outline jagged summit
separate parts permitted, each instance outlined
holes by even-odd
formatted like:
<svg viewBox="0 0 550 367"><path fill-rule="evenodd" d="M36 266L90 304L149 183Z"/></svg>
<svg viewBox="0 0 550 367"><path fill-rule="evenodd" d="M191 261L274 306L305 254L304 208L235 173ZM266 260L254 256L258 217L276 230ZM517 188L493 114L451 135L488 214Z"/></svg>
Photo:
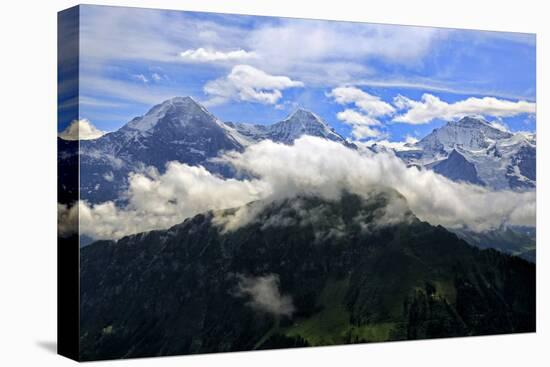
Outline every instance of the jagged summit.
<svg viewBox="0 0 550 367"><path fill-rule="evenodd" d="M287 122L303 127L306 130L314 126L322 126L322 127L332 131L332 128L316 114L308 110L302 108L298 108L285 119L280 123Z"/></svg>
<svg viewBox="0 0 550 367"><path fill-rule="evenodd" d="M300 120L315 121L324 124L326 124L321 118L312 112L303 108L298 108L285 119L286 120Z"/></svg>
<svg viewBox="0 0 550 367"><path fill-rule="evenodd" d="M269 127L269 131L266 137L269 139L286 143L291 143L302 135L307 135L321 137L334 141L345 142L345 139L334 131L328 124L315 114L305 109L299 108L291 114L285 119Z"/></svg>
<svg viewBox="0 0 550 367"><path fill-rule="evenodd" d="M147 131L156 126L159 121L166 116L176 116L183 123L188 122L192 118L196 119L201 117L210 120L216 120L212 114L190 96L181 97L177 96L167 100L153 107L144 115L140 117L136 117L123 127L141 131Z"/></svg>
<svg viewBox="0 0 550 367"><path fill-rule="evenodd" d="M482 119L471 117L465 117L457 121L452 121L441 127L433 130L429 135L419 141L417 145L434 152L451 151L458 146L467 149L479 150L488 148L494 141L498 140L507 139L513 136L513 134L496 128Z"/></svg>
<svg viewBox="0 0 550 367"><path fill-rule="evenodd" d="M462 181L479 184L482 182L487 186L494 189L529 189L535 186L535 179L536 141L531 136L520 133L515 133L499 129L483 119L473 116L467 116L458 120L449 122L443 126L434 130L414 145L415 150L397 153L407 164L432 168L437 172L456 181Z"/></svg>
<svg viewBox="0 0 550 367"><path fill-rule="evenodd" d="M473 127L481 125L491 126L490 125L487 121L480 117L472 116L465 116L457 120L449 122L449 124L461 126L466 127Z"/></svg>
<svg viewBox="0 0 550 367"><path fill-rule="evenodd" d="M145 115L135 118L118 130L103 137L81 144L81 164L83 174L81 176L81 196L92 203L116 199L127 184L128 174L141 166L152 166L163 172L167 162L176 161L192 165L201 165L217 173L223 173L225 169L209 162L209 159L224 151L241 150L242 146L234 137L227 133L224 124L191 97L173 97L151 108ZM115 177L111 180L105 180L104 177Z"/></svg>
<svg viewBox="0 0 550 367"><path fill-rule="evenodd" d="M241 138L249 143L254 143L266 139L285 144L291 144L297 139L304 135L315 136L338 142L350 147L357 148L352 144L348 143L344 138L336 132L324 121L317 115L312 112L302 108L298 108L283 120L271 125L267 125L238 123L228 123L226 124L238 134Z"/></svg>

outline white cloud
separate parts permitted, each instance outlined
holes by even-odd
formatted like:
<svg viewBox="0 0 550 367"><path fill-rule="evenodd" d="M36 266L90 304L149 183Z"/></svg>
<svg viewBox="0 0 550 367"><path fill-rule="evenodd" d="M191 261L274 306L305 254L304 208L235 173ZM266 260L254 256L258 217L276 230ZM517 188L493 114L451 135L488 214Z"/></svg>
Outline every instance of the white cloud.
<svg viewBox="0 0 550 367"><path fill-rule="evenodd" d="M204 92L213 97L207 105L217 104L231 100L246 101L256 102L266 104L276 104L278 100L282 97L282 90L295 87L304 87L302 82L292 80L285 76L280 76L272 75L248 65L237 65L232 68L230 73L225 77L208 82L204 87Z"/></svg>
<svg viewBox="0 0 550 367"><path fill-rule="evenodd" d="M161 175L154 169L150 168L139 173L131 174L129 178L129 187L125 195L128 200L128 205L123 208L119 208L111 201L92 206L85 202L80 202L80 228L82 233L98 239L105 238L119 238L125 235L154 229L167 228L180 222L187 217L210 210L232 208L265 196L268 189L265 183L254 180L250 181L244 180L224 179L212 174L202 167L194 167L174 162L167 164L166 172Z"/></svg>
<svg viewBox="0 0 550 367"><path fill-rule="evenodd" d="M352 109L347 109L336 114L338 119L351 125L359 125L374 126L381 125L379 121L371 117L356 111Z"/></svg>
<svg viewBox="0 0 550 367"><path fill-rule="evenodd" d="M131 76L133 77L133 78L140 81L144 83L148 83L149 81L149 79L143 74L135 74Z"/></svg>
<svg viewBox="0 0 550 367"><path fill-rule="evenodd" d="M110 172L105 173L103 176L104 179L108 182L113 182L114 180L114 175L112 171L108 171Z"/></svg>
<svg viewBox="0 0 550 367"><path fill-rule="evenodd" d="M103 7L93 7L89 6L81 9L80 36L82 59L93 63L117 60L130 60L180 63L182 59L180 55L182 49L196 49L200 47L216 48L230 48L239 49L249 30L237 25L201 19L192 13L133 8L110 9Z"/></svg>
<svg viewBox="0 0 550 367"><path fill-rule="evenodd" d="M430 49L434 42L444 37L448 31L434 28L422 27L409 27L360 23L351 23L289 19L283 19L275 25L268 24L250 32L247 42L251 49L255 50L269 67L282 72L288 72L297 71L310 65L323 76L333 72L333 66L339 68L339 63L333 64L335 59L347 64L349 69L359 66L358 71L364 75L366 70L363 66L367 60L377 58L387 62L409 66L418 65ZM284 45L284 51L281 55L281 48L272 45Z"/></svg>
<svg viewBox="0 0 550 367"><path fill-rule="evenodd" d="M337 113L336 117L340 120L352 126L352 134L356 139L375 138L382 136L382 131L371 127L381 125L377 118L381 116L392 114L395 110L393 106L376 96L371 95L356 87L348 86L335 88L327 95L333 98L338 103L342 105L352 105L357 109L347 109Z"/></svg>
<svg viewBox="0 0 550 367"><path fill-rule="evenodd" d="M493 121L489 123L491 126L499 130L506 132L510 132L510 130L508 126L502 121Z"/></svg>
<svg viewBox="0 0 550 367"><path fill-rule="evenodd" d="M181 95L191 94L190 91L186 91L185 86L170 87L170 88L163 87L161 83L157 84L154 88L150 88L151 84L137 83L105 77L94 75L96 76L84 76L80 78L80 84L85 88L87 92L93 91L93 92L101 95L105 98L110 97L125 101L145 104L150 106L155 105L165 100Z"/></svg>
<svg viewBox="0 0 550 367"><path fill-rule="evenodd" d="M160 81L161 80L162 80L161 74L160 76L158 73L152 73L151 76L152 79L156 82Z"/></svg>
<svg viewBox="0 0 550 367"><path fill-rule="evenodd" d="M134 174L130 177L127 207L119 208L112 202L91 206L84 202L80 202L80 229L82 233L95 238L119 238L125 235L155 229L164 229L181 222L186 218L210 210L240 207L249 202L261 200L266 203L292 197L303 193L319 195L328 199L337 199L343 190L369 197L375 188L388 187L396 190L405 197L410 208L420 219L451 228L467 227L475 231L482 231L506 225L535 226L535 192L494 191L469 184L454 182L431 171L408 167L398 158L390 154L381 153L375 154L362 153L345 147L338 143L307 136L299 139L292 145L277 144L270 141L264 141L248 147L243 153L233 152L227 153L221 160L258 178L250 180L222 179L201 168L173 162L169 164L165 174L160 175L154 169L147 173ZM254 206L245 206L233 215L219 218L217 224L225 226L225 230L232 230L253 220L262 208L260 203Z"/></svg>
<svg viewBox="0 0 550 367"><path fill-rule="evenodd" d="M220 62L231 61L240 62L252 59L257 58L257 54L254 52L247 51L240 49L229 51L226 52L212 49L206 49L201 47L196 49L190 49L180 53L181 58L186 61L191 62L195 62L199 63L204 62Z"/></svg>
<svg viewBox="0 0 550 367"><path fill-rule="evenodd" d="M298 193L308 193L317 194L327 198L337 197L343 189L362 195L368 196L373 187L389 187L395 189L405 197L411 209L419 218L434 224L439 224L452 228L466 226L473 230L481 231L507 224L535 226L535 192L492 191L477 186L454 182L431 171L408 167L397 157L384 153L365 155L336 143L312 137L301 137L292 147L267 141L251 146L242 153L230 152L225 159L236 167L255 175L271 186L269 198L292 197Z"/></svg>
<svg viewBox="0 0 550 367"><path fill-rule="evenodd" d="M252 308L278 316L291 316L295 310L291 297L287 295L282 295L279 289L280 280L278 274L268 274L264 276L251 277L239 275L239 280L237 292L237 296L251 297L248 305Z"/></svg>
<svg viewBox="0 0 550 367"><path fill-rule="evenodd" d="M400 110L406 110L403 113L394 117L393 121L411 124L424 124L436 119L451 120L463 117L469 115L474 115L500 117L508 117L526 113L531 114L536 113L536 103L521 100L516 102L490 97L476 98L478 97L472 97L452 103L448 103L433 95L429 94L424 94L420 101L413 100L404 96L400 95L394 98L394 105Z"/></svg>
<svg viewBox="0 0 550 367"><path fill-rule="evenodd" d="M466 86L462 80L448 81L440 81L432 76L428 78L424 77L421 78L408 75L395 79L383 79L385 78L353 80L354 86L366 86L382 88L394 88L418 90L425 92L439 92L463 95L490 95L494 97L509 99L528 99L533 98L525 95L491 88L481 88L478 86Z"/></svg>
<svg viewBox="0 0 550 367"><path fill-rule="evenodd" d="M471 94L499 95L503 97L511 97L517 94L493 89L490 84L480 89L478 84L457 81L442 80L436 75L429 75L424 78L414 78L405 71L391 75L392 80L382 80L383 75L377 75L378 68L370 60L375 59L387 64L398 64L410 69L421 65L426 57L431 57L435 46L455 31L436 28L281 18L274 22L268 18L259 18L252 28L238 15L215 19L206 19L190 13L141 9L131 9L132 16L128 16L128 9L112 9L100 7L87 7L82 9L80 40L81 44L82 77L108 79L102 72L106 66L118 65L123 62L170 63L177 65L187 58L205 59L230 59L235 62L244 62L241 56L245 57L248 64L274 75L285 75L312 85L330 87L347 83L362 83L375 85L398 86ZM476 36L492 40L503 37L535 40L532 36L491 32L475 32ZM102 95L110 90L99 85L89 87L89 94ZM153 89L157 89L156 94L165 94L157 84ZM125 99L130 101L135 94L127 93ZM145 97L141 96L135 101L141 103ZM169 96L182 95L176 91ZM181 52L188 53L182 58Z"/></svg>
<svg viewBox="0 0 550 367"><path fill-rule="evenodd" d="M371 127L364 125L353 125L352 132L352 136L356 139L360 140L362 139L375 138L379 138L385 136L380 130L371 128Z"/></svg>
<svg viewBox="0 0 550 367"><path fill-rule="evenodd" d="M74 120L66 129L59 133L59 137L65 140L89 140L96 139L106 134L106 132L100 130L95 127L89 120L85 119L81 119L77 120Z"/></svg>
<svg viewBox="0 0 550 367"><path fill-rule="evenodd" d="M347 124L352 126L352 136L356 139L360 140L370 138L379 138L385 135L380 130L372 127L373 126L380 126L381 124L378 120L369 116L352 109L347 109L337 113L336 117L340 120Z"/></svg>
<svg viewBox="0 0 550 367"><path fill-rule="evenodd" d="M375 117L387 115L393 113L395 110L392 105L382 100L380 97L371 95L356 87L349 86L347 87L342 87L334 88L328 95L334 98L337 103L344 105L352 104L363 111L371 117Z"/></svg>

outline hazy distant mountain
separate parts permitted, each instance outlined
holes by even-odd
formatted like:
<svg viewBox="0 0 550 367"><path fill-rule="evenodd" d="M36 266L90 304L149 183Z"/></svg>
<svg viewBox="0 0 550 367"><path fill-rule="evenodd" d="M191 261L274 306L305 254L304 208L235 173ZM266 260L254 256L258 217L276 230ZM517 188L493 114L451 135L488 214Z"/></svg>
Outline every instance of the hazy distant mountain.
<svg viewBox="0 0 550 367"><path fill-rule="evenodd" d="M480 250L470 246L440 226L435 227L419 220L405 208L401 221L387 221L385 214L390 202L403 199L397 192L385 191L370 196L368 200L352 194L342 194L340 199L329 201L317 197L303 196L266 204L259 202L249 204L250 209L258 208L257 219L232 232L223 232L214 220L232 215L236 209L198 215L170 229L133 235L117 241L100 241L80 250L81 294L80 352L82 360L234 351L272 348L506 333L535 331L535 266L523 260L491 250Z"/></svg>
<svg viewBox="0 0 550 367"><path fill-rule="evenodd" d="M520 257L535 264L536 262L536 229L531 227L509 227L499 228L481 232L476 232L466 229L457 229L451 230L460 238L466 241L470 244L483 249L488 248L493 248L506 253Z"/></svg>

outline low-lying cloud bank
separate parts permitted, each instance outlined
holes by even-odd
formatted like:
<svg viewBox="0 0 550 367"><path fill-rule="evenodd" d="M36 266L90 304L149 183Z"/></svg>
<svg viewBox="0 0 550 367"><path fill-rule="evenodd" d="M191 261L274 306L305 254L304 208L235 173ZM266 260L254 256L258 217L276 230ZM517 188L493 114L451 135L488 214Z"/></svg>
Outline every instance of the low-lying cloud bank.
<svg viewBox="0 0 550 367"><path fill-rule="evenodd" d="M129 181L128 204L125 208L119 208L112 201L92 206L85 202L80 202L80 233L96 238L119 238L125 235L155 229L167 228L182 221L188 217L204 211L237 207L262 198L267 202L292 197L298 194L314 194L329 199L337 199L343 190L365 196L372 192L372 187L387 187L395 189L405 197L411 210L422 220L452 228L466 227L475 231L483 231L506 225L535 226L535 192L493 191L473 185L454 182L431 171L408 167L398 158L390 154L380 153L376 154L362 153L349 149L338 143L308 136L298 139L293 146L264 141L249 147L242 153L230 152L218 159L256 178L247 180L225 179L212 174L202 167L194 167L174 162L169 163L164 175L150 169L148 173L132 174ZM253 214L244 209L231 218L229 231L251 221Z"/></svg>

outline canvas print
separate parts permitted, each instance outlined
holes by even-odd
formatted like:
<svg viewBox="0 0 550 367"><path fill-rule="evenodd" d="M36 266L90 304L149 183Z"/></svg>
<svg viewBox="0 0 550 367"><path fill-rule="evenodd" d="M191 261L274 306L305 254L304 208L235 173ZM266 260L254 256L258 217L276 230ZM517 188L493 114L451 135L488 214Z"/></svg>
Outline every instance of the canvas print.
<svg viewBox="0 0 550 367"><path fill-rule="evenodd" d="M59 352L77 360L114 359L535 332L536 214L536 115L535 34L530 34L180 11L83 5L59 12L58 118Z"/></svg>

